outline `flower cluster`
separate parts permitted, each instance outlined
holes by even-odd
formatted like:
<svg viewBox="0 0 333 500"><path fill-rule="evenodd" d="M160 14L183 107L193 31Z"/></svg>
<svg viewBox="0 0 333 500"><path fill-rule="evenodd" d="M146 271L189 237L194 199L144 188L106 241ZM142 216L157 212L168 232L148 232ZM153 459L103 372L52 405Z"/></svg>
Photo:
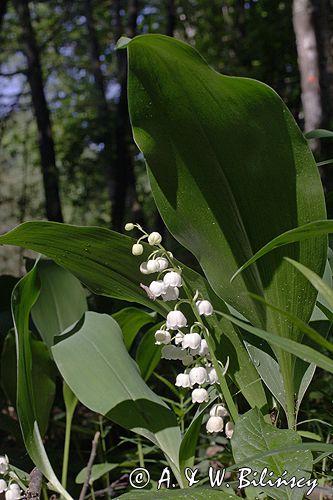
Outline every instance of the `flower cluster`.
<svg viewBox="0 0 333 500"><path fill-rule="evenodd" d="M210 335L202 321L197 321L190 327L184 314L178 309L181 304L188 303L192 308L197 318L211 316L214 312L212 304L207 300L199 296L198 290L194 297L190 296L185 283L183 281L181 268L177 267L170 252L166 251L161 244L162 238L158 232L147 233L137 224L127 223L125 229L129 231L137 227L143 234L132 247L132 254L138 256L143 254L144 249L141 241L146 238L149 245L155 248L149 256L147 260L141 263L140 270L143 275L158 274L148 286L141 284L141 286L152 300L161 299L165 301L178 301L175 305L173 310L168 313L165 323L155 333L155 345L162 345L161 358L169 360L180 360L185 369L176 376L175 385L178 387L192 389L192 403L209 403L209 396L208 387L219 383L218 375L212 363L208 345L205 337ZM221 432L224 427L223 417L228 415L223 405L215 405L212 409L206 426L207 432ZM225 427L226 437L231 437L233 430L233 425L230 420ZM179 298L182 286L188 298ZM225 411L225 415L221 415L221 408ZM216 407L220 408L215 416Z"/></svg>
<svg viewBox="0 0 333 500"><path fill-rule="evenodd" d="M7 456L0 456L0 475L3 476L0 480L0 494L5 493L4 500L17 500L21 498L21 490L19 485L11 481L12 480L6 481L3 477L9 476L9 461Z"/></svg>

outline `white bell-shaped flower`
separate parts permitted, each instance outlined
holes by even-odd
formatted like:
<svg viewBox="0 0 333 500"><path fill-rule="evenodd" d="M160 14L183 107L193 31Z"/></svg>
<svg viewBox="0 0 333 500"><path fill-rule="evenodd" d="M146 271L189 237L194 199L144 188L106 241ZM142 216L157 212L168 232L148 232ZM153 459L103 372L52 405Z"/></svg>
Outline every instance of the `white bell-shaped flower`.
<svg viewBox="0 0 333 500"><path fill-rule="evenodd" d="M213 314L213 308L211 303L207 300L200 300L196 302L197 310L198 308L199 315L209 316Z"/></svg>
<svg viewBox="0 0 333 500"><path fill-rule="evenodd" d="M178 331L174 338L174 341L176 345L178 345L182 343L184 336L184 334L182 332Z"/></svg>
<svg viewBox="0 0 333 500"><path fill-rule="evenodd" d="M208 402L209 400L209 395L206 389L202 388L197 388L192 391L192 402L195 403L199 403Z"/></svg>
<svg viewBox="0 0 333 500"><path fill-rule="evenodd" d="M0 456L0 474L5 474L7 473L9 468L9 464L8 457L6 456Z"/></svg>
<svg viewBox="0 0 333 500"><path fill-rule="evenodd" d="M206 424L206 429L208 433L220 432L223 430L224 424L224 423L222 418L218 416L211 416L208 420Z"/></svg>
<svg viewBox="0 0 333 500"><path fill-rule="evenodd" d="M189 374L191 385L195 385L196 384L201 385L207 382L207 373L205 368L203 367L195 367L190 370Z"/></svg>
<svg viewBox="0 0 333 500"><path fill-rule="evenodd" d="M4 479L0 479L0 493L4 492L7 488L7 484L5 480Z"/></svg>
<svg viewBox="0 0 333 500"><path fill-rule="evenodd" d="M230 439L232 438L234 431L234 423L230 421L226 423L225 430L226 437Z"/></svg>
<svg viewBox="0 0 333 500"><path fill-rule="evenodd" d="M183 367L184 366L190 366L193 362L193 356L187 353L185 352L187 351L182 350L183 354L185 354L181 360L182 360Z"/></svg>
<svg viewBox="0 0 333 500"><path fill-rule="evenodd" d="M163 278L163 280L166 286L177 287L183 286L182 285L182 281L180 273L179 273L172 271L167 273L166 273Z"/></svg>
<svg viewBox="0 0 333 500"><path fill-rule="evenodd" d="M144 250L143 246L139 243L132 245L132 253L134 256L138 256L142 255Z"/></svg>
<svg viewBox="0 0 333 500"><path fill-rule="evenodd" d="M211 409L210 412L210 416L214 417L215 416L221 417L225 417L229 415L228 411L227 410L223 405L219 404L214 404Z"/></svg>
<svg viewBox="0 0 333 500"><path fill-rule="evenodd" d="M182 348L184 349L188 348L192 349L196 349L200 347L201 341L202 340L200 335L197 333L191 333L189 334L185 334L182 343Z"/></svg>
<svg viewBox="0 0 333 500"><path fill-rule="evenodd" d="M184 327L187 325L187 320L183 313L181 311L175 310L174 311L170 311L167 316L166 323L168 329L172 329L173 330Z"/></svg>
<svg viewBox="0 0 333 500"><path fill-rule="evenodd" d="M147 265L146 266L149 273L154 273L159 271L159 262L158 264L157 260L152 259L147 261Z"/></svg>
<svg viewBox="0 0 333 500"><path fill-rule="evenodd" d="M168 268L169 264L168 260L164 257L157 257L156 260L157 261L159 266L159 270L160 272L163 271Z"/></svg>
<svg viewBox="0 0 333 500"><path fill-rule="evenodd" d="M151 246L160 244L162 240L162 236L157 232L152 232L148 237L148 242Z"/></svg>
<svg viewBox="0 0 333 500"><path fill-rule="evenodd" d="M142 264L141 262L140 268L140 272L145 275L150 274L150 273L147 268L147 262L143 262Z"/></svg>
<svg viewBox="0 0 333 500"><path fill-rule="evenodd" d="M200 345L195 349L190 349L191 354L194 355L198 355L202 357L207 356L205 357L209 356L209 351L207 343L205 339L201 339Z"/></svg>
<svg viewBox="0 0 333 500"><path fill-rule="evenodd" d="M175 385L178 387L188 388L191 387L190 381L189 374L185 373L182 373L177 375Z"/></svg>
<svg viewBox="0 0 333 500"><path fill-rule="evenodd" d="M212 384L219 383L219 381L217 373L214 367L207 367L206 370L209 383Z"/></svg>
<svg viewBox="0 0 333 500"><path fill-rule="evenodd" d="M171 340L171 336L169 332L166 330L157 330L155 333L155 344L158 345L165 344L169 344Z"/></svg>
<svg viewBox="0 0 333 500"><path fill-rule="evenodd" d="M179 289L176 287L166 287L165 292L162 296L163 301L168 301L177 300L179 296Z"/></svg>
<svg viewBox="0 0 333 500"><path fill-rule="evenodd" d="M11 484L5 493L5 500L16 500L20 499L21 495L21 491L19 486L17 484L13 483L14 484Z"/></svg>
<svg viewBox="0 0 333 500"><path fill-rule="evenodd" d="M175 360L182 360L186 354L182 349L171 344L170 345L166 345L162 347L161 353L161 357L162 359Z"/></svg>
<svg viewBox="0 0 333 500"><path fill-rule="evenodd" d="M149 289L152 294L155 298L160 296L165 293L166 289L165 284L160 280L156 281L152 281L149 286Z"/></svg>

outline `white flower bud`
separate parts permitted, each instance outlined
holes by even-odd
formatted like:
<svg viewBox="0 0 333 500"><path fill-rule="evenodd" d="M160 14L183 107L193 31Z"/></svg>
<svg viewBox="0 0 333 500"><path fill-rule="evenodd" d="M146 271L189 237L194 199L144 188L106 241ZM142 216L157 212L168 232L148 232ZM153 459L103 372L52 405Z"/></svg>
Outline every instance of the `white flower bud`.
<svg viewBox="0 0 333 500"><path fill-rule="evenodd" d="M191 333L189 334L185 334L182 343L182 348L184 349L188 348L195 349L199 348L201 344L201 340L202 340L199 334L197 333Z"/></svg>
<svg viewBox="0 0 333 500"><path fill-rule="evenodd" d="M234 431L234 426L233 422L230 421L226 423L225 430L226 437L230 439L232 438Z"/></svg>
<svg viewBox="0 0 333 500"><path fill-rule="evenodd" d="M176 330L174 329L185 327L187 324L187 320L183 313L181 311L175 310L168 313L166 321L167 328L169 329Z"/></svg>
<svg viewBox="0 0 333 500"><path fill-rule="evenodd" d="M186 388L191 387L189 376L189 375L185 373L182 373L177 375L175 384L177 387L181 387Z"/></svg>
<svg viewBox="0 0 333 500"><path fill-rule="evenodd" d="M224 423L222 418L218 416L211 416L208 420L206 424L206 429L208 433L221 432L223 429Z"/></svg>
<svg viewBox="0 0 333 500"><path fill-rule="evenodd" d="M209 316L213 314L213 308L211 303L207 300L200 300L196 302L197 310L198 308L199 315Z"/></svg>
<svg viewBox="0 0 333 500"><path fill-rule="evenodd" d="M165 292L162 296L163 301L168 301L177 300L179 296L179 289L176 287L166 287Z"/></svg>
<svg viewBox="0 0 333 500"><path fill-rule="evenodd" d="M184 366L188 366L192 364L193 362L193 356L189 354L185 354L185 355L182 359L182 363ZM183 353L185 353L187 352L182 350Z"/></svg>
<svg viewBox="0 0 333 500"><path fill-rule="evenodd" d="M8 457L6 456L0 456L0 474L5 474L7 473L9 468L9 464Z"/></svg>
<svg viewBox="0 0 333 500"><path fill-rule="evenodd" d="M4 492L7 488L7 484L5 480L1 479L0 480L0 493Z"/></svg>
<svg viewBox="0 0 333 500"><path fill-rule="evenodd" d="M167 273L166 273L163 279L164 282L166 286L175 287L179 287L182 285L182 281L181 276L179 273L172 271Z"/></svg>
<svg viewBox="0 0 333 500"><path fill-rule="evenodd" d="M162 257L157 257L156 260L158 262L159 266L159 271L163 271L168 268L169 264L168 260L166 258Z"/></svg>
<svg viewBox="0 0 333 500"><path fill-rule="evenodd" d="M162 240L162 236L157 232L152 232L148 237L148 242L151 246L155 245L160 244Z"/></svg>
<svg viewBox="0 0 333 500"><path fill-rule="evenodd" d="M134 224L132 223L127 223L125 226L125 230L128 231L130 231L134 229Z"/></svg>
<svg viewBox="0 0 333 500"><path fill-rule="evenodd" d="M149 289L152 294L155 298L165 293L166 289L164 282L160 280L158 281L154 281L149 285Z"/></svg>
<svg viewBox="0 0 333 500"><path fill-rule="evenodd" d="M212 416L225 417L229 415L227 410L223 405L219 404L214 404L216 405L213 405L210 411L210 416Z"/></svg>
<svg viewBox="0 0 333 500"><path fill-rule="evenodd" d="M208 379L210 384L213 385L211 384L219 383L219 381L217 373L214 367L208 367L206 370Z"/></svg>
<svg viewBox="0 0 333 500"><path fill-rule="evenodd" d="M143 250L144 250L143 246L139 243L132 245L132 254L135 256L139 256L143 254Z"/></svg>
<svg viewBox="0 0 333 500"><path fill-rule="evenodd" d="M169 332L165 330L157 330L155 333L155 340L156 340L155 344L158 345L165 344L169 344L171 340L171 336Z"/></svg>
<svg viewBox="0 0 333 500"><path fill-rule="evenodd" d="M192 402L195 403L197 402L198 403L208 402L209 400L209 395L206 389L202 388L197 388L192 391Z"/></svg>
<svg viewBox="0 0 333 500"><path fill-rule="evenodd" d="M182 349L171 344L171 345L164 345L161 351L161 357L162 359L175 360L182 360L186 354Z"/></svg>
<svg viewBox="0 0 333 500"><path fill-rule="evenodd" d="M146 265L147 271L150 273L154 273L158 271L159 271L159 264L156 260L152 259L153 260L148 260L147 264Z"/></svg>
<svg viewBox="0 0 333 500"><path fill-rule="evenodd" d="M203 367L195 367L190 370L189 374L191 385L195 385L196 384L201 385L207 382L207 373L205 368Z"/></svg>
<svg viewBox="0 0 333 500"><path fill-rule="evenodd" d="M185 335L181 332L179 330L175 336L174 341L176 345L178 345L182 343L184 336Z"/></svg>

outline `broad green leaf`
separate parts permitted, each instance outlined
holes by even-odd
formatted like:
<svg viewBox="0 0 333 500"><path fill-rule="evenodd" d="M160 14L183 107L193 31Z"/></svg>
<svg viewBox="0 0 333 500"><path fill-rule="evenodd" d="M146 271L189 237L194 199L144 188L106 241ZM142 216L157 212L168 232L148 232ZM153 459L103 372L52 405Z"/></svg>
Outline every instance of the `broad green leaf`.
<svg viewBox="0 0 333 500"><path fill-rule="evenodd" d="M246 342L244 343L255 367L263 381L275 398L281 405L286 412L286 401L283 380L279 366L276 360L266 352Z"/></svg>
<svg viewBox="0 0 333 500"><path fill-rule="evenodd" d="M85 291L78 279L65 269L59 266L52 261L46 260L39 260L37 267L40 284L40 294L36 303L32 309L32 318L41 336L48 347L52 347L54 336L58 335L64 331L70 326L80 319L87 309L87 303Z"/></svg>
<svg viewBox="0 0 333 500"><path fill-rule="evenodd" d="M278 447L283 442L286 446L296 445L301 443L301 438L294 430L281 430L265 422L259 410L253 409L243 415L235 425L235 430L231 441L234 458L237 462L246 462L246 466L259 473L266 467L274 473L270 479L272 480L282 476L283 472L287 471L285 478L290 478L294 476L299 479L302 478L309 478L312 470L312 455L310 451L304 451L301 455L298 451L293 452L283 453L262 459L252 460L249 458L260 451L266 452ZM259 487L257 491L264 491L270 497L283 500L292 499L302 499L305 492L298 488L292 489L281 485L280 489L269 487L265 488ZM247 479L253 478L252 473Z"/></svg>
<svg viewBox="0 0 333 500"><path fill-rule="evenodd" d="M95 464L92 466L90 479L90 483L92 483L97 480L101 478L101 477L117 467L119 467L119 464L115 463L103 463L101 464ZM78 474L75 479L76 484L83 484L85 481L87 477L87 467L84 467Z"/></svg>
<svg viewBox="0 0 333 500"><path fill-rule="evenodd" d="M151 282L151 276L143 276L139 270L140 263L145 260L151 251L151 246L144 244L145 252L139 259L131 254L131 247L134 240L128 237L103 228L71 226L52 222L35 221L22 224L5 235L0 236L0 244L8 244L20 246L40 252L71 272L89 288L96 293L144 305L165 317L172 306L167 302L150 300L140 286L140 282L147 285ZM251 406L264 407L267 403L261 383L237 332L231 323L225 320L217 321L210 320L211 332L216 341L216 347L224 362L229 356L230 362L229 372ZM183 276L193 296L197 289L204 297L209 298L217 310L228 312L226 305L215 294L205 278L178 262L183 270Z"/></svg>
<svg viewBox="0 0 333 500"><path fill-rule="evenodd" d="M162 346L155 345L155 335L156 330L164 323L162 322L156 325L155 325L147 331L141 340L136 353L136 361L140 369L142 377L146 382L152 374L160 361L161 355Z"/></svg>
<svg viewBox="0 0 333 500"><path fill-rule="evenodd" d="M255 325L271 329L286 337L297 339L297 329L275 312L267 312L245 292L249 291L265 296L267 301L280 305L307 322L311 314L316 295L309 285L287 266L282 259L283 255L293 256L320 274L324 269L327 247L325 237L304 241L268 255L230 284L230 278L238 268L266 243L287 230L325 217L324 197L317 168L306 140L283 102L274 91L262 83L245 78L232 78L221 75L211 69L193 48L177 40L159 35L143 35L128 42L129 68L128 93L130 114L135 141L144 155L155 200L167 227L178 240L197 257L214 291Z"/></svg>
<svg viewBox="0 0 333 500"><path fill-rule="evenodd" d="M57 478L48 459L42 440L40 430L37 421L37 411L34 403L35 399L32 375L32 358L29 327L29 318L31 310L39 295L39 287L37 273L37 269L33 268L28 274L21 279L15 287L12 296L12 311L15 330L17 351L17 402L16 407L26 449L30 457L36 466L50 482L57 492L61 494L65 500L73 500L71 496L63 488Z"/></svg>
<svg viewBox="0 0 333 500"><path fill-rule="evenodd" d="M52 347L54 359L65 381L80 401L92 410L106 416L121 426L144 436L160 447L175 468L178 469L178 457L180 442L180 433L175 416L164 402L150 390L141 377L137 366L126 350L123 340L121 331L114 319L107 315L87 311L82 326L72 334Z"/></svg>
<svg viewBox="0 0 333 500"><path fill-rule="evenodd" d="M127 307L113 314L112 316L118 324L122 332L126 348L130 350L133 342L137 334L138 334L142 327L154 321L154 318L149 314L141 309L136 308L132 307Z"/></svg>
<svg viewBox="0 0 333 500"><path fill-rule="evenodd" d="M213 489L209 487L204 488L200 487L196 488L192 487L191 489L175 490L167 489L163 489L156 491L148 490L140 491L136 489L117 498L125 500L137 500L141 499L146 500L158 500L162 499L171 500L179 500L183 499L190 500L237 500L237 496L231 492Z"/></svg>
<svg viewBox="0 0 333 500"><path fill-rule="evenodd" d="M225 315L227 318L241 328L258 337L261 338L269 343L273 346L281 349L309 363L313 363L332 374L333 372L333 361L328 357L307 346L293 340L284 338L272 333L253 327L247 323L238 320L228 315Z"/></svg>
<svg viewBox="0 0 333 500"><path fill-rule="evenodd" d="M314 129L304 134L307 140L308 139L312 139L329 138L333 138L333 132L329 130L323 129Z"/></svg>

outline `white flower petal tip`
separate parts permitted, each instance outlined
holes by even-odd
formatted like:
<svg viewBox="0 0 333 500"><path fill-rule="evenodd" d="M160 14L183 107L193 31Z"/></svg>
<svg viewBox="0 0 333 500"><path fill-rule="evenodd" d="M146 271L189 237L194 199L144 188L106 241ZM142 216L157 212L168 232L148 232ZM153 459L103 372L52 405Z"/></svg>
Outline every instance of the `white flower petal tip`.
<svg viewBox="0 0 333 500"><path fill-rule="evenodd" d="M170 311L167 316L166 323L168 329L172 329L173 330L184 327L187 325L187 320L183 313L181 311L175 310L174 311Z"/></svg>
<svg viewBox="0 0 333 500"><path fill-rule="evenodd" d="M200 348L201 343L202 339L200 335L197 333L191 333L189 334L185 334L182 343L182 348L184 349L188 348L192 349L196 349Z"/></svg>
<svg viewBox="0 0 333 500"><path fill-rule="evenodd" d="M221 417L217 416L211 416L208 420L206 424L206 427L207 433L211 433L220 432L223 430L224 424L223 420Z"/></svg>
<svg viewBox="0 0 333 500"><path fill-rule="evenodd" d="M219 381L217 373L214 367L209 367L206 369L207 375L208 380L211 385L217 383L219 383Z"/></svg>
<svg viewBox="0 0 333 500"><path fill-rule="evenodd" d="M166 287L165 293L162 296L163 301L168 301L177 300L179 296L179 289L176 287Z"/></svg>
<svg viewBox="0 0 333 500"><path fill-rule="evenodd" d="M155 333L155 343L156 345L169 344L171 341L171 337L170 333L166 330L157 330Z"/></svg>
<svg viewBox="0 0 333 500"><path fill-rule="evenodd" d="M175 345L178 345L182 343L184 336L184 334L182 332L178 331L174 338Z"/></svg>
<svg viewBox="0 0 333 500"><path fill-rule="evenodd" d="M192 402L195 403L199 403L208 402L209 400L209 395L206 389L202 388L197 388L192 391Z"/></svg>
<svg viewBox="0 0 333 500"><path fill-rule="evenodd" d="M3 493L7 488L7 484L5 480L1 479L0 480L0 493Z"/></svg>
<svg viewBox="0 0 333 500"><path fill-rule="evenodd" d="M207 382L207 373L205 368L203 367L195 367L190 370L189 374L191 385L195 385L196 384L201 385Z"/></svg>
<svg viewBox="0 0 333 500"><path fill-rule="evenodd" d="M164 283L160 280L158 281L152 281L150 285L149 284L149 289L152 295L156 298L165 293L166 292L166 288Z"/></svg>
<svg viewBox="0 0 333 500"><path fill-rule="evenodd" d="M223 405L219 404L214 404L216 405L213 405L209 413L211 417L215 417L216 416L221 417L225 417L229 415L228 411L227 410Z"/></svg>
<svg viewBox="0 0 333 500"><path fill-rule="evenodd" d="M162 257L157 257L156 260L159 266L159 270L160 272L163 271L168 268L169 264L168 260L166 258Z"/></svg>
<svg viewBox="0 0 333 500"><path fill-rule="evenodd" d="M165 274L163 280L166 286L173 287L178 287L182 286L182 279L180 273L179 273L172 271Z"/></svg>
<svg viewBox="0 0 333 500"><path fill-rule="evenodd" d="M209 316L213 314L213 308L211 303L207 300L200 300L196 302L196 306L200 315Z"/></svg>
<svg viewBox="0 0 333 500"><path fill-rule="evenodd" d="M226 437L229 439L231 439L233 435L234 431L234 423L230 421L226 423L225 430Z"/></svg>
<svg viewBox="0 0 333 500"><path fill-rule="evenodd" d="M175 385L178 387L188 388L191 387L190 381L189 374L183 373L177 375Z"/></svg>
<svg viewBox="0 0 333 500"><path fill-rule="evenodd" d="M134 256L138 256L142 255L144 250L143 246L139 243L137 243L132 246L132 253Z"/></svg>
<svg viewBox="0 0 333 500"><path fill-rule="evenodd" d="M153 246L156 245L160 244L162 240L162 236L157 232L152 232L148 237L148 241L149 245Z"/></svg>
<svg viewBox="0 0 333 500"><path fill-rule="evenodd" d="M0 474L6 474L8 472L9 468L9 461L7 456L0 456Z"/></svg>
<svg viewBox="0 0 333 500"><path fill-rule="evenodd" d="M147 271L150 273L154 273L159 271L159 262L158 264L157 260L151 259L152 260L148 260L147 265L146 263Z"/></svg>
<svg viewBox="0 0 333 500"><path fill-rule="evenodd" d="M190 351L192 355L198 355L202 357L209 357L209 351L207 343L205 339L201 339L201 342L198 348L194 349L191 348Z"/></svg>

